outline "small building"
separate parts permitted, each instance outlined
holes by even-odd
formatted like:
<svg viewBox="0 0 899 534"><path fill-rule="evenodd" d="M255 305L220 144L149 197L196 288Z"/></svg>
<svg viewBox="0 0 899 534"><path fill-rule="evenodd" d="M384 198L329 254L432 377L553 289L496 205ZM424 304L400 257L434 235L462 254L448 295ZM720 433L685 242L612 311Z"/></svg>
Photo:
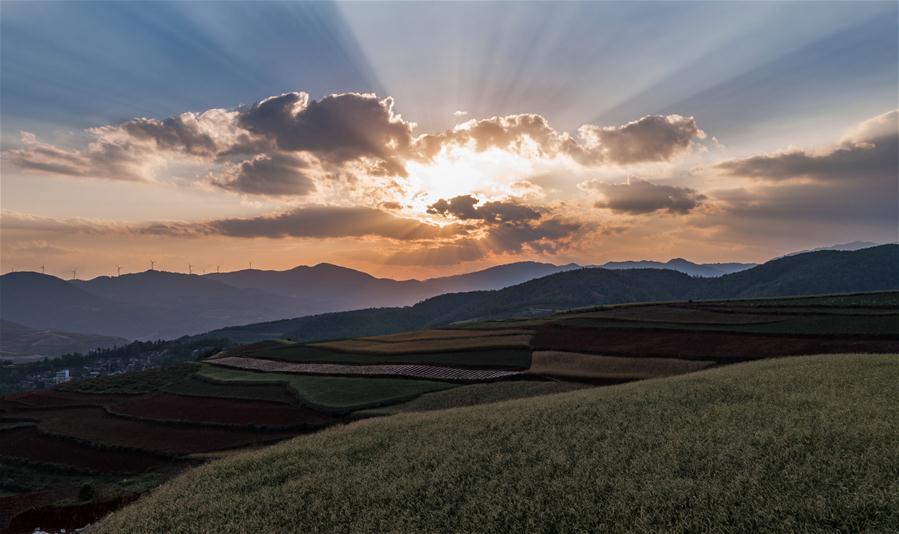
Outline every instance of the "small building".
<svg viewBox="0 0 899 534"><path fill-rule="evenodd" d="M70 373L69 369L65 369L57 372L55 374L54 382L58 384L71 380Z"/></svg>

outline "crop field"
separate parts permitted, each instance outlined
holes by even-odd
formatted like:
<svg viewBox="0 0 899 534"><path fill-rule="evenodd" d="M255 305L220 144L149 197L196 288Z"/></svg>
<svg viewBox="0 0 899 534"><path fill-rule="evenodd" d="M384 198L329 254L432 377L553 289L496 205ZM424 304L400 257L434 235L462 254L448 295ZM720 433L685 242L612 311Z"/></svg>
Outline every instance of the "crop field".
<svg viewBox="0 0 899 534"><path fill-rule="evenodd" d="M62 467L90 472L111 473L134 473L171 462L171 460L155 455L137 451L100 448L70 440L44 435L35 428L31 427L4 431L0 432L0 458Z"/></svg>
<svg viewBox="0 0 899 534"><path fill-rule="evenodd" d="M182 396L205 398L243 400L292 405L297 405L297 397L289 390L285 384L246 384L237 386L203 380L197 374L164 387L160 391Z"/></svg>
<svg viewBox="0 0 899 534"><path fill-rule="evenodd" d="M94 533L253 532L894 532L899 520L899 448L899 389L899 355L833 355L765 360L706 370L678 376L464 408L375 418L216 461L187 472L145 498L103 520Z"/></svg>
<svg viewBox="0 0 899 534"><path fill-rule="evenodd" d="M627 381L661 377L692 372L712 366L715 362L707 361L686 360L674 358L621 357L558 351L535 351L532 356L532 365L528 372L536 375L585 379L620 381Z"/></svg>
<svg viewBox="0 0 899 534"><path fill-rule="evenodd" d="M567 327L558 325L548 325L539 329L533 341L535 349L590 353L619 356L667 357L713 361L724 363L779 356L810 354L853 352L899 352L899 340L854 338L850 337L838 338L819 336L790 336L786 335L770 336L739 333L703 331Z"/></svg>
<svg viewBox="0 0 899 534"><path fill-rule="evenodd" d="M329 364L309 364L282 362L271 360L237 357L226 357L208 361L210 365L270 373L289 373L318 375L383 377L387 376L415 378L455 382L483 382L510 378L521 374L521 372L490 369L479 369L418 365L351 365Z"/></svg>
<svg viewBox="0 0 899 534"><path fill-rule="evenodd" d="M387 343L368 339L358 339L317 343L311 344L311 346L344 352L382 354L417 354L429 352L440 352L448 350L466 350L516 348L528 348L531 334L518 334L514 335L467 337L463 337L401 341Z"/></svg>
<svg viewBox="0 0 899 534"><path fill-rule="evenodd" d="M108 410L110 414L131 418L150 421L191 423L205 425L240 426L281 429L290 428L317 429L337 422L333 417L304 407L297 407L265 402L251 402L218 398L189 398L168 394L154 394L147 396L128 400L111 406Z"/></svg>
<svg viewBox="0 0 899 534"><path fill-rule="evenodd" d="M431 330L425 330L359 338L360 340L373 341L378 341L388 343L418 341L473 338L527 335L534 333L532 331L524 329L506 329L484 330L479 331L468 329L433 329Z"/></svg>
<svg viewBox="0 0 899 534"><path fill-rule="evenodd" d="M405 353L398 354L382 353L377 354L373 353L366 354L335 351L315 346L301 345L297 344L272 350L266 350L250 355L256 358L279 360L301 363L368 364L407 364L440 365L460 367L507 369L527 369L530 364L530 348L510 349L468 350L451 350L439 352Z"/></svg>
<svg viewBox="0 0 899 534"><path fill-rule="evenodd" d="M208 502L197 504L176 490L177 508L186 503L213 526L246 496L255 495L254 509L288 511L297 524L252 524L257 514L241 514L241 529L250 531L315 530L478 530L479 525L449 523L450 515L511 521L512 530L540 530L546 520L564 530L623 530L620 525L660 525L668 530L702 530L719 520L709 516L701 523L682 522L681 511L724 500L755 518L738 497L759 506L770 520L786 513L764 497L781 479L768 477L738 488L730 477L718 479L702 465L724 461L780 466L779 477L792 457L780 438L744 423L766 419L800 440L819 435L807 428L810 398L824 411L815 421L844 418L841 427L865 421L863 395L879 404L889 388L881 387L897 359L870 353L899 353L899 293L609 306L521 320L494 321L366 338L310 344L276 340L229 348L206 361L63 384L52 390L29 392L0 399L0 467L13 465L11 476L0 476L0 507L6 500L20 522L68 508L74 514L102 514L117 502L144 493L188 467L225 456L228 492L217 494L218 471L190 471L170 488L180 488L183 480L195 481ZM183 531L178 509L163 517L131 516L148 501L143 501L103 527L114 531L124 516L134 521L134 531ZM871 383L851 383L858 398L854 416L834 409L835 383L854 375ZM103 489L89 502L72 501L73 476ZM452 470L474 464L514 492L496 492L494 484ZM645 487L619 484L625 464L645 471ZM839 466L839 458L873 458L868 450L828 452L819 461ZM721 434L704 435L694 427L698 417L722 418ZM647 498L647 490L670 498L661 508L633 509L631 503ZM595 525L568 513L578 507L601 511L608 522ZM863 354L737 363L774 357L845 352ZM837 530L860 531L875 514L846 525L826 523ZM771 410L737 414L738 407L771 401ZM768 457L745 445L768 435ZM842 480L849 480L852 493L865 484L850 468ZM258 477L245 471L246 448L259 467ZM628 444L609 441L623 429L636 433ZM882 427L868 425L855 434L881 436ZM265 482L288 479L292 494ZM756 379L765 394L746 391L745 383ZM388 523L383 506L408 523ZM558 510L553 518L529 516L537 510ZM149 499L156 506L172 489L164 489ZM25 494L35 494L30 511L22 511ZM874 492L865 499L886 510ZM837 510L851 506L834 496ZM289 461L272 452L291 450ZM272 443L296 437L294 442L268 447ZM698 490L701 500L683 501ZM792 479L819 476L805 471ZM349 499L323 499L332 493ZM804 530L798 518L791 530ZM714 450L696 448L714 442ZM12 518L0 516L0 528Z"/></svg>
<svg viewBox="0 0 899 534"><path fill-rule="evenodd" d="M147 451L175 456L208 451L235 448L275 441L293 435L285 432L260 432L247 429L234 429L173 425L115 417L100 408L74 408L65 410L35 411L28 413L39 421L37 428L42 434L70 439L103 447L121 448Z"/></svg>
<svg viewBox="0 0 899 534"><path fill-rule="evenodd" d="M206 380L236 384L271 383L286 383L297 395L305 405L335 413L344 413L408 400L424 393L453 387L453 383L397 378L369 378L302 375L282 373L263 373L229 369L207 365L198 374Z"/></svg>

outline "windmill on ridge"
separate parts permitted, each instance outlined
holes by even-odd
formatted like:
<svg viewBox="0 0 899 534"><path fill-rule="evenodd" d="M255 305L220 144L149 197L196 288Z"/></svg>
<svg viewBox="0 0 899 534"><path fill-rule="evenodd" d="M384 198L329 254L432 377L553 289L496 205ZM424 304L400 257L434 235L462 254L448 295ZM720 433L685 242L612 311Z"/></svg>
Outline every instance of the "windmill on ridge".
<svg viewBox="0 0 899 534"><path fill-rule="evenodd" d="M155 270L155 260L150 260L151 266L150 271Z"/></svg>
<svg viewBox="0 0 899 534"><path fill-rule="evenodd" d="M72 270L73 277L72 278L73 280L77 280L77 268L76 268Z"/></svg>
<svg viewBox="0 0 899 534"><path fill-rule="evenodd" d="M117 273L117 277L120 277L121 275L121 267L120 265L116 265Z"/></svg>
<svg viewBox="0 0 899 534"><path fill-rule="evenodd" d="M191 275L192 275L192 265L190 264L188 264L188 274Z"/></svg>

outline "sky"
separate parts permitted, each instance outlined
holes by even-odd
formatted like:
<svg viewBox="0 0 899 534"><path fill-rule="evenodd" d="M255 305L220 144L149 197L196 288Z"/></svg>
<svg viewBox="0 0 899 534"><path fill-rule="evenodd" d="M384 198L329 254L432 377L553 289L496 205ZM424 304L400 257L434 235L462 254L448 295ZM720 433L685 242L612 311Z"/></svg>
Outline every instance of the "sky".
<svg viewBox="0 0 899 534"><path fill-rule="evenodd" d="M899 5L895 2L628 2L528 3L24 2L2 1L0 11L0 268L83 278L150 268L195 273L253 268L276 269L330 262L393 278L419 278L464 272L518 260L590 264L614 260L686 258L696 262L762 261L797 250L851 241L899 241L899 113Z"/></svg>

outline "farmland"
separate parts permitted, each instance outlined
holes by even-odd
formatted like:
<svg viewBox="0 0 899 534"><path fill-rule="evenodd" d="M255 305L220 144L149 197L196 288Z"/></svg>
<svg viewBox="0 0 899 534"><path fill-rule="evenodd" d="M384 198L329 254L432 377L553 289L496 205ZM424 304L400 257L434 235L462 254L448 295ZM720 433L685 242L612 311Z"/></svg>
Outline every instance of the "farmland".
<svg viewBox="0 0 899 534"><path fill-rule="evenodd" d="M899 308L892 293L790 299L659 303L591 308L524 320L495 321L358 339L308 344L278 339L226 349L202 361L63 384L54 389L16 394L0 399L0 465L18 465L1 481L0 520L25 529L33 517L49 517L68 509L78 521L90 521L164 481L194 467L217 456L243 458L242 449L258 449L299 435L297 444L311 444L341 436L356 436L365 429L417 440L404 425L415 422L448 433L460 432L455 408L467 407L487 424L508 428L504 438L516 443L511 420L533 430L532 417L549 421L561 431L571 433L589 405L600 414L604 433L577 438L600 440L625 422L606 405L640 411L631 393L636 387L662 411L682 390L720 379L729 384L780 368L767 358L808 354L863 353L815 360L814 371L831 380L829 373L853 367L881 369L896 360L871 353L899 353ZM437 466L446 464L427 455L439 453L425 442L415 441L424 456L413 461ZM308 528L322 530L320 503L312 496ZM492 463L515 457L497 441ZM365 480L368 475L343 464L329 466ZM83 482L97 489L85 501L76 496ZM440 530L440 512L432 524L416 523L406 526ZM346 512L347 530L358 529L355 512ZM726 395L757 402L738 387ZM714 387L704 393L712 407L718 400ZM309 469L320 469L319 453L311 454ZM537 450L525 446L521 453L539 461ZM381 487L390 503L398 489ZM535 486L517 479L525 495ZM609 501L605 506L627 515L619 505ZM460 461L488 460L451 454ZM547 406L572 411L563 416ZM445 417L440 424L421 417ZM610 469L603 461L589 469ZM671 475L649 470L647 477ZM798 364L788 373L800 372L806 364ZM572 525L593 526L562 517ZM122 475L139 482L122 484ZM776 402L801 402L792 396ZM605 444L607 454L622 455ZM472 506L465 500L452 506Z"/></svg>
<svg viewBox="0 0 899 534"><path fill-rule="evenodd" d="M343 532L705 532L812 531L891 532L899 522L899 448L899 413L894 409L899 401L899 355L842 355L789 358L750 362L680 376L478 406L372 419L210 463L180 476L148 497L106 518L96 532L111 533L336 531Z"/></svg>

